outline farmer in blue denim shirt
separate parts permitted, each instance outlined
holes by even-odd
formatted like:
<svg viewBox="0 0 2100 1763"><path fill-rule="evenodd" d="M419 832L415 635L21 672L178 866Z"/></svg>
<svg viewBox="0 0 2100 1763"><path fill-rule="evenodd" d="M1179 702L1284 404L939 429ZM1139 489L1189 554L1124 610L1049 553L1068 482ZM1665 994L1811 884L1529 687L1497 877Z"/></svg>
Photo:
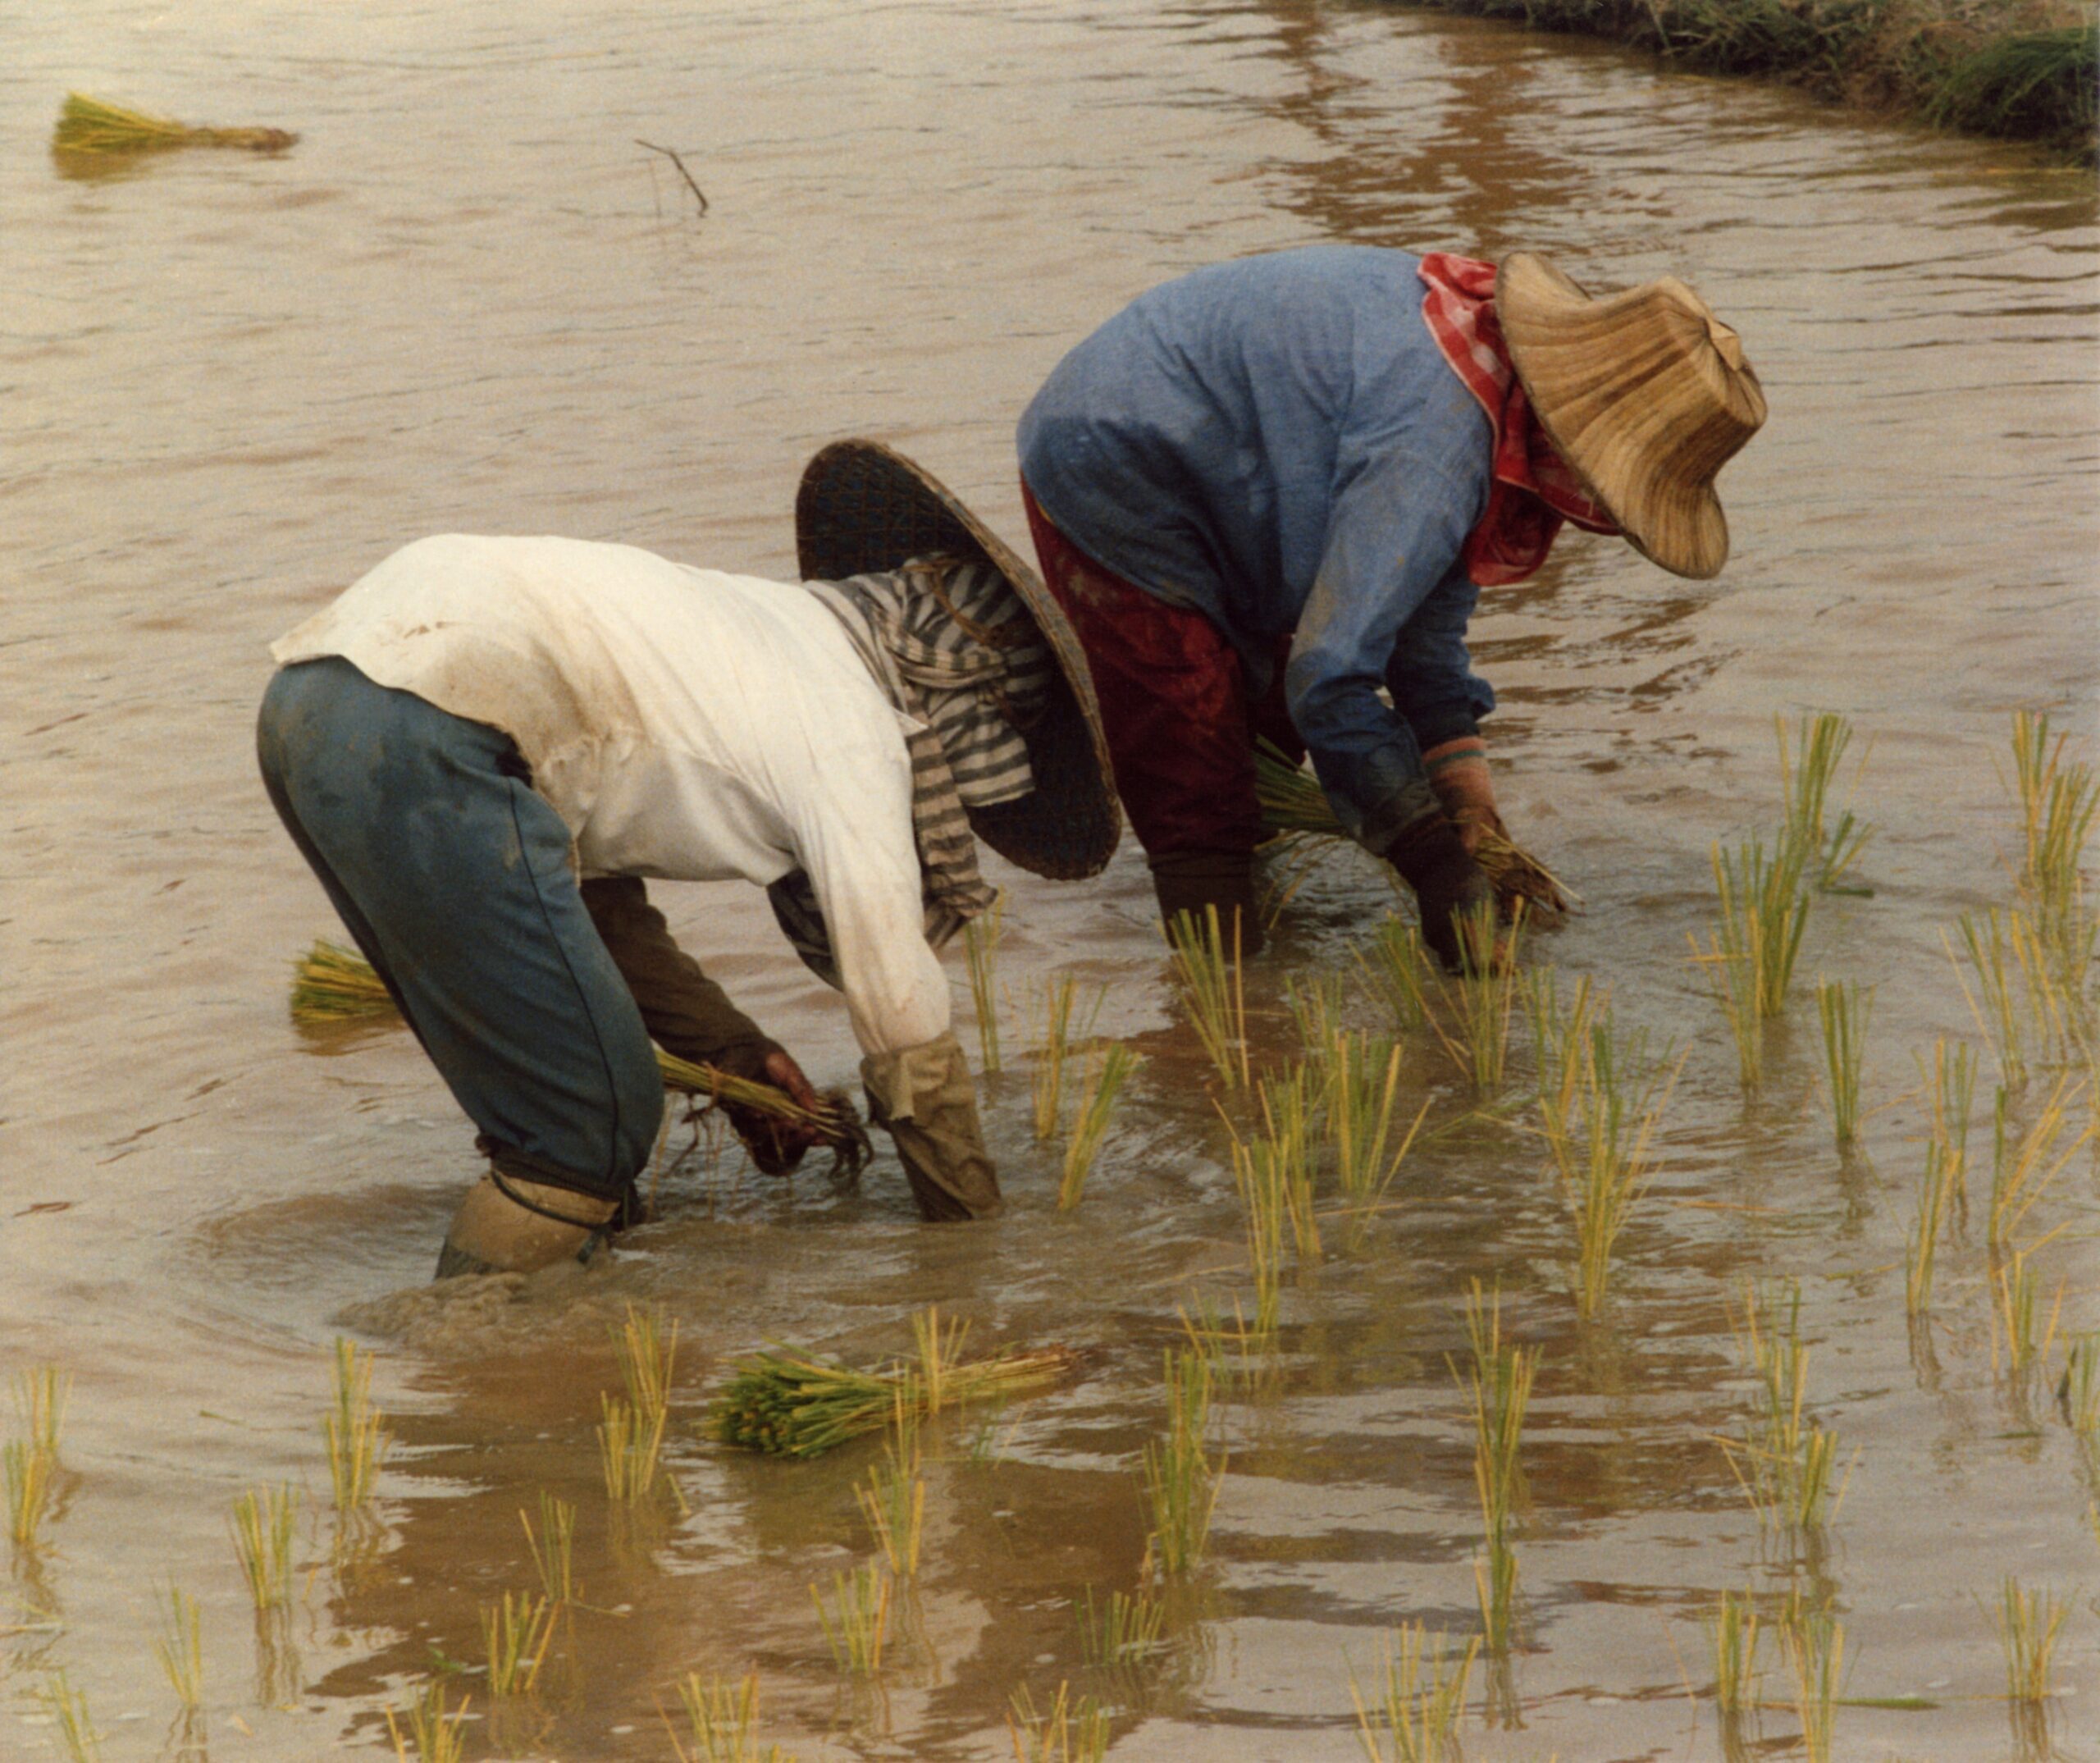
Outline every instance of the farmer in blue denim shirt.
<svg viewBox="0 0 2100 1763"><path fill-rule="evenodd" d="M1260 940L1252 904L1252 854L1264 834L1253 792L1255 737L1310 757L1335 815L1353 838L1396 866L1416 893L1426 939L1448 965L1460 961L1459 916L1495 894L1472 855L1485 833L1502 834L1478 726L1495 697L1472 669L1464 638L1480 587L1522 580L1541 564L1564 519L1626 538L1667 569L1694 577L1718 572L1728 541L1712 479L1764 419L1764 397L1735 334L1674 278L1595 299L1540 257L1519 253L1501 264L1369 248L1312 247L1210 267L1146 292L1065 356L1023 415L1018 436L1025 500L1043 571L1086 647L1123 803L1148 857L1162 913L1239 912L1243 948Z"/></svg>

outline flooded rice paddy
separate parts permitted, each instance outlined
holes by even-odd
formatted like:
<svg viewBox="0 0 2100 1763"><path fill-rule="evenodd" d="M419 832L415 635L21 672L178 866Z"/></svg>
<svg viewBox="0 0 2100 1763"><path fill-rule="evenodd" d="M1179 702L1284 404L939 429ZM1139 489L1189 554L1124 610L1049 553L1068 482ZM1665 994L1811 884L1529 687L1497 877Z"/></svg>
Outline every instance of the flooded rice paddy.
<svg viewBox="0 0 2100 1763"><path fill-rule="evenodd" d="M1505 1535L1518 1564L1512 1633L1472 1674L1459 1734L1475 1759L1734 1758L1804 1753L1783 1630L1824 1656L1843 1637L1830 1756L1950 1761L2100 1754L2100 1538L2092 1445L2053 1392L2082 1331L2100 1328L2093 1146L1988 1241L2001 1072L1947 943L1964 917L2020 904L2011 732L2034 709L2095 758L2100 501L2095 498L2096 203L2086 176L1610 52L1372 4L1030 2L678 8L84 1L0 23L0 1358L71 1389L47 1511L0 1584L0 1755L65 1756L53 1690L83 1697L103 1756L225 1761L393 1753L386 1716L436 1679L469 1756L665 1759L695 1744L679 1687L757 1669L767 1740L802 1758L1013 1755L1009 1698L1105 1706L1117 1759L1341 1759L1360 1755L1352 1679L1374 1688L1390 1634L1477 1632L1483 1531L1464 1307L1474 1283L1499 1291L1504 1341L1537 1350ZM1058 354L1139 289L1226 256L1315 240L1555 253L1579 278L1610 286L1674 272L1740 327L1771 398L1771 424L1723 481L1736 543L1720 579L1691 585L1578 536L1535 582L1488 596L1476 653L1504 699L1490 728L1507 812L1587 910L1527 949L1681 1060L1594 1315L1535 1098L1538 1065L1520 1012L1504 1086L1476 1095L1427 1028L1405 1040L1399 1112L1423 1122L1382 1204L1354 1222L1322 1173L1322 1256L1286 1247L1274 1346L1227 1354L1216 1376L1208 1451L1223 1461L1207 1553L1148 1577L1142 1451L1168 1427L1162 1357L1184 1315L1256 1305L1232 1130L1252 1133L1203 1053L1162 958L1143 867L1128 843L1098 883L1062 888L1002 871L1005 1067L984 1086L1011 1202L997 1222L960 1231L915 1223L900 1173L775 1183L678 1135L656 1216L592 1267L531 1281L426 1285L471 1135L408 1036L383 1025L295 1026L290 966L315 936L339 934L253 773L265 644L399 543L431 531L545 532L628 541L702 564L784 574L803 460L845 433L888 438L1021 532L1012 422ZM1048 1393L929 1423L919 1570L897 1598L881 1670L835 1665L812 1591L876 1545L856 1497L873 1441L803 1464L725 1450L701 1429L731 1364L769 1338L859 1363L909 1350L915 1313L967 1319L973 1347L1059 1342L1083 1368ZM1711 847L1770 840L1783 813L1774 720L1830 711L1855 737L1832 807L1872 824L1849 881L1814 897L1785 1013L1761 1032L1762 1081L1746 1092L1708 971ZM1354 980L1361 946L1393 902L1381 877L1347 853L1298 879L1281 931L1247 977L1254 1062L1280 1072L1299 1048L1288 1002L1330 975L1354 1025L1390 1027ZM780 945L755 893L663 888L682 939L824 1085L848 1081L856 1058L843 1012ZM1059 1211L1061 1149L1032 1133L1029 1048L1052 976L1102 990L1096 1030L1142 1054L1080 1204ZM1807 1530L1760 1524L1745 1291L1798 1283L1804 1434L1831 1439L1835 1510ZM195 153L69 176L44 150L68 87L302 139L281 158ZM1919 1061L1942 1040L1976 1048L1970 1207L1941 1245L1929 1318L1906 1321L1907 1241L1933 1136ZM609 1331L639 1305L677 1325L665 1461L676 1494L607 1498L596 1428L621 1383ZM361 1551L335 1548L322 1421L339 1336L372 1351L392 1435ZM480 1624L505 1592L537 1591L543 1495L573 1504L574 1597L529 1695L495 1700ZM2066 1608L2047 1702L2009 1700L1994 1613L2008 1576ZM255 1615L230 1532L245 1491L290 1482L296 1492L286 1604ZM1873 989L1854 1146L1833 1143L1818 976ZM2092 1120L2089 1062L2029 1043L2005 1117L2017 1148L2060 1080L2069 1150ZM1723 1719L1705 1623L1736 1593L1764 1617L1755 1706ZM185 1720L153 1649L171 1587L197 1600L200 1706ZM1100 1665L1081 1612L1149 1587L1158 1642ZM2056 1336L2013 1366L2013 1250ZM706 193L705 215L637 138L676 148Z"/></svg>

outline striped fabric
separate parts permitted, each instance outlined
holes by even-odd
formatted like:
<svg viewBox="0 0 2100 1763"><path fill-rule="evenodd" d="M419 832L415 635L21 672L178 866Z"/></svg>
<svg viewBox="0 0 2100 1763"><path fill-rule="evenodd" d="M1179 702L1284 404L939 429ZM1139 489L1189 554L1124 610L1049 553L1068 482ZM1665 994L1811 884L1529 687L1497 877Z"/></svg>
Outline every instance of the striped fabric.
<svg viewBox="0 0 2100 1763"><path fill-rule="evenodd" d="M912 725L906 738L913 773L913 822L923 878L927 942L938 948L996 897L978 870L975 839L966 810L1016 799L1035 788L1024 732L1043 710L1053 678L1053 664L1036 624L1004 577L988 563L942 555L913 559L895 571L806 585L833 613L885 695ZM806 965L834 987L838 983L829 934L806 872L797 870L773 884L768 893L778 921Z"/></svg>
<svg viewBox="0 0 2100 1763"><path fill-rule="evenodd" d="M1589 496L1536 420L1527 393L1510 361L1493 304L1495 265L1440 252L1422 257L1418 272L1426 288L1423 311L1429 329L1449 365L1481 404L1495 431L1492 482L1488 506L1466 541L1462 557L1469 579L1483 587L1522 581L1542 565L1564 518L1592 532L1614 536L1620 531L1605 509Z"/></svg>

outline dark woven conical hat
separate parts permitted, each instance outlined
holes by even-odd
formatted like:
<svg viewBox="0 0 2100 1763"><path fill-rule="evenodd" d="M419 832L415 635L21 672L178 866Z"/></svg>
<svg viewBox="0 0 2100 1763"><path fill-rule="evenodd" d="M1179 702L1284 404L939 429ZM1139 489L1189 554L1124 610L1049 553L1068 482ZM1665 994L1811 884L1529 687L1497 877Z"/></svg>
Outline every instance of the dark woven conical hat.
<svg viewBox="0 0 2100 1763"><path fill-rule="evenodd" d="M1030 793L1010 802L966 809L974 832L983 843L1020 866L1050 879L1077 879L1099 873L1116 848L1121 825L1107 745L1084 651L1067 620L1034 571L929 473L897 451L874 440L849 439L828 445L811 459L803 473L795 504L798 562L805 579L831 580L892 569L914 557L941 551L983 559L1000 572L1031 614L1058 666L1044 712L1024 732L1036 787Z"/></svg>

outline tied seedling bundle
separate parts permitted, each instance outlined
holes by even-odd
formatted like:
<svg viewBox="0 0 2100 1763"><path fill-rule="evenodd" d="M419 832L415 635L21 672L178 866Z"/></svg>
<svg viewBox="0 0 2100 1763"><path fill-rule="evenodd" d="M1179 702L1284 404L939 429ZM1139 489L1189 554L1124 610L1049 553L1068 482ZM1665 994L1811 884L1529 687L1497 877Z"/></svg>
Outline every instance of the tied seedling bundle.
<svg viewBox="0 0 2100 1763"><path fill-rule="evenodd" d="M999 1400L1063 1377L1077 1364L1077 1354L1064 1346L1008 1350L981 1359L942 1363L934 1378L924 1374L922 1361L899 1360L881 1369L867 1372L778 1345L742 1360L710 1409L710 1430L724 1443L774 1455L807 1459L897 1421L920 1418L947 1405Z"/></svg>
<svg viewBox="0 0 2100 1763"><path fill-rule="evenodd" d="M1346 836L1316 777L1263 738L1256 745L1256 796L1266 829L1293 840L1342 838ZM1534 923L1543 915L1555 922L1575 909L1580 899L1537 859L1497 829L1483 827L1473 857L1495 888L1505 907L1521 900Z"/></svg>
<svg viewBox="0 0 2100 1763"><path fill-rule="evenodd" d="M690 1062L657 1048L655 1056L666 1087L798 1127L808 1128L841 1158L841 1170L856 1173L869 1155L868 1140L849 1098L837 1091L825 1095L822 1111L807 1110L774 1085L745 1078L717 1067ZM297 1022L317 1023L395 1014L397 1007L376 971L358 954L322 939L296 964L290 1011Z"/></svg>
<svg viewBox="0 0 2100 1763"><path fill-rule="evenodd" d="M127 155L191 146L210 146L267 153L284 152L299 139L294 132L272 127L195 127L75 93L67 94L52 139L53 151L66 154Z"/></svg>

